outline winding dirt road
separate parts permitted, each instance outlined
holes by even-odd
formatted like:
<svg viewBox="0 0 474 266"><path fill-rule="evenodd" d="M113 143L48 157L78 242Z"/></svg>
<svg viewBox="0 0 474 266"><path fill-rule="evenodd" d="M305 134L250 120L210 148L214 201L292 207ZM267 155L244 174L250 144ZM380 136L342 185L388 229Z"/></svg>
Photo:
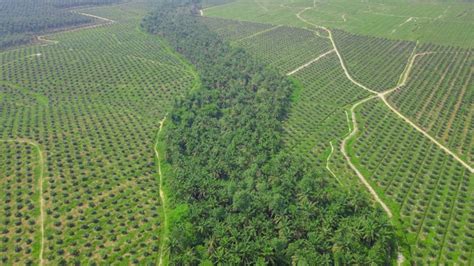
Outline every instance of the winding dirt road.
<svg viewBox="0 0 474 266"><path fill-rule="evenodd" d="M374 94L377 94L377 92L368 88L354 79L352 77L349 73L346 67L342 57L335 43L332 33L328 28L312 23L305 19L301 16L304 12L308 10L313 9L312 7L307 7L296 14L297 18L306 23L314 27L319 28L327 32L329 36L329 40L331 41L333 48L337 55L341 65L346 76L351 82L355 84L361 88Z"/></svg>
<svg viewBox="0 0 474 266"><path fill-rule="evenodd" d="M325 30L328 34L329 38L338 57L342 68L346 76L352 83L374 95L364 99L355 104L351 108L353 128L351 133L344 139L341 145L341 150L346 160L364 185L369 191L376 201L379 203L390 218L393 216L392 212L383 201L382 201L363 175L352 162L346 150L347 143L358 131L355 113L355 109L360 105L368 101L377 97L381 99L386 106L395 114L430 140L460 163L472 173L474 169L457 155L434 138L424 130L402 114L387 101L386 96L392 92L397 90L405 85L411 72L412 68L417 57L434 53L432 52L427 52L415 54L416 45L404 71L396 87L382 92L378 92L369 88L355 80L349 73L346 67L343 59L336 45L331 31L327 28L323 26L317 25L308 21L301 16L304 12L315 7L307 7L296 14L297 18L302 21L317 28ZM398 251L397 264L400 265L404 263L405 259L402 253Z"/></svg>
<svg viewBox="0 0 474 266"><path fill-rule="evenodd" d="M371 89L360 83L353 78L349 73L345 65L343 58L338 50L331 32L329 29L323 26L317 25L308 21L301 16L305 12L313 7L307 7L302 10L296 14L297 18L306 23L315 27L325 30L329 34L329 38L339 59L342 68L347 78L353 83L359 87L369 92L374 94L380 98L389 109L422 134L434 143L460 163L472 173L474 172L474 169L466 162L448 148L442 144L421 128L401 113L391 105L387 100L385 96L394 91L405 85L408 78L412 69L412 67L417 57L434 53L432 52L426 52L412 55L407 66L407 67L402 75L402 79L396 87L383 92L378 92Z"/></svg>
<svg viewBox="0 0 474 266"><path fill-rule="evenodd" d="M70 29L68 30L60 31L43 35L41 35L37 36L37 40L42 42L46 42L46 45L51 44L57 44L60 42L59 41L47 39L47 37L55 34L62 33L73 32L81 30L90 29L115 23L117 21L106 18L86 13L80 12L73 10L72 9L71 13L73 13L105 21L107 23L103 23L88 25L84 26Z"/></svg>
<svg viewBox="0 0 474 266"><path fill-rule="evenodd" d="M393 214L386 204L380 199L378 195L366 179L362 174L352 162L348 153L346 149L348 141L357 134L358 130L358 126L355 113L355 109L360 105L364 103L377 97L376 95L372 95L354 104L350 109L352 122L352 132L343 139L340 149L344 156L346 160L350 166L373 197L376 201L376 202L380 204L389 217L392 218Z"/></svg>
<svg viewBox="0 0 474 266"><path fill-rule="evenodd" d="M355 113L355 109L360 105L368 101L377 97L384 99L384 95L367 87L353 79L349 73L346 67L343 59L336 45L331 31L327 28L310 22L303 18L301 15L306 11L315 7L308 7L302 10L296 14L297 18L304 22L317 28L325 30L328 34L333 47L339 60L346 77L354 84L363 89L375 95L373 95L362 100L354 104L351 108L352 128L352 132L345 137L341 144L340 148L347 162L351 168L356 174L360 180L378 204L380 204L386 213L389 218L394 217L391 211L388 207L380 198L370 184L363 175L352 162L346 150L347 143L351 138L357 134L358 130L356 117ZM397 260L397 264L400 265L405 261L404 255L398 250ZM408 77L408 73L406 76Z"/></svg>
<svg viewBox="0 0 474 266"><path fill-rule="evenodd" d="M331 158L333 153L334 153L334 147L332 143L332 141L329 142L331 150L329 155L328 156L326 160L326 168L331 174L338 182L339 184L343 186L344 185L341 181L331 169L330 170L329 162Z"/></svg>

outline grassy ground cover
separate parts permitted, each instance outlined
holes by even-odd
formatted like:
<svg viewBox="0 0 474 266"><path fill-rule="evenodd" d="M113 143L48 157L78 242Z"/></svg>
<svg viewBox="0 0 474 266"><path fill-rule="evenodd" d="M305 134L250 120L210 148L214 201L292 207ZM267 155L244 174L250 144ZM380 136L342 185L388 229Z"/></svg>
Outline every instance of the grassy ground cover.
<svg viewBox="0 0 474 266"><path fill-rule="evenodd" d="M456 262L467 263L473 259L471 251L473 240L473 197L471 192L474 188L473 179L474 175L418 132L405 123L388 110L381 102L372 100L361 107L359 115L362 131L352 146L352 156L354 161L379 189L391 204L399 211L402 222L406 229L414 262L424 264L438 263L447 264Z"/></svg>
<svg viewBox="0 0 474 266"><path fill-rule="evenodd" d="M330 149L330 141L335 141L334 145L348 133L348 127L345 109L350 104L368 96L368 93L354 85L346 79L335 54L333 53L322 59L318 62L302 70L294 75L295 79L301 82L302 88L298 100L293 103L292 110L285 124L285 141L288 148L294 156L301 159L305 158L310 159L312 163L318 165L320 169L325 169L327 156ZM334 148L338 150L339 146Z"/></svg>
<svg viewBox="0 0 474 266"><path fill-rule="evenodd" d="M177 56L173 55L156 36L147 35L139 30L139 25L147 10L143 3L130 3L118 6L84 10L83 12L105 17L116 22L100 27L57 34L44 37L55 41L47 44L28 47L1 53L0 138L5 139L29 138L39 143L45 150L46 164L44 186L44 198L46 214L45 229L44 263L53 264L83 262L94 262L107 264L113 261L126 264L155 263L159 257L160 204L155 156L153 148L160 121L174 99L192 87L194 76ZM16 164L34 164L21 155L11 154L10 148L2 144L0 154L8 155L8 160ZM36 236L30 245L34 247L24 258L37 263L39 240ZM16 259L12 244L1 255L8 254L8 264ZM36 196L32 195L29 201L36 203ZM26 171L23 166L17 165L19 170Z"/></svg>
<svg viewBox="0 0 474 266"><path fill-rule="evenodd" d="M295 14L307 7L315 7L304 12L303 16L313 23L333 28L342 29L354 33L400 40L419 40L423 43L435 43L465 47L473 47L474 33L471 29L474 24L474 14L472 10L472 4L461 1L419 1L380 1L362 2L346 0L341 0L326 2L307 0L290 1L282 0L239 0L225 5L212 7L204 10L205 15L209 16L243 20L266 23L306 27L307 25L298 20Z"/></svg>
<svg viewBox="0 0 474 266"><path fill-rule="evenodd" d="M0 162L0 198L2 207L0 210L0 231L1 235L0 250L0 260L2 264L38 264L38 260L40 235L40 224L39 217L40 213L39 202L39 192L38 183L40 179L39 172L40 163L39 156L34 146L23 142L7 141L0 141L1 158Z"/></svg>
<svg viewBox="0 0 474 266"><path fill-rule="evenodd" d="M343 31L335 30L333 34L336 44L345 62L347 67L353 78L375 91L383 91L395 87L402 73L415 46L415 42L389 40L384 38L376 38L350 34Z"/></svg>
<svg viewBox="0 0 474 266"><path fill-rule="evenodd" d="M121 0L26 0L5 0L0 2L0 49L4 49L15 46L32 42L38 34L60 30L70 27L93 23L94 19L90 17L80 15L70 8L76 8L80 6L93 6L117 3Z"/></svg>
<svg viewBox="0 0 474 266"><path fill-rule="evenodd" d="M408 244L408 248L404 248L409 261L423 264L460 262L469 264L473 260L471 250L473 238L472 197L469 192L473 190L472 173L420 133L393 113L379 100L371 100L358 108L356 112L360 134L349 143L348 149L353 161L394 213L394 222L401 227L400 235ZM370 38L335 30L333 34L336 44L351 75L363 84L374 90L381 91L395 87L410 60L415 54L433 51L438 54L420 55L416 57L406 85L397 90L389 99L396 106L401 105L401 111L431 122L439 132L438 137L446 136L449 141L468 151L472 145L468 133L472 128L469 123L472 109L470 101L469 86L471 78L469 50L435 45L417 45L413 42L395 41L382 38ZM349 81L344 74L335 54L330 54L292 75L298 88L293 97L293 105L285 125L285 142L291 154L296 158L309 161L327 175L335 175L346 184L356 184L355 174L348 166L340 150L341 141L353 127L346 113L352 104L370 94ZM268 45L257 45L268 33L278 34L278 29L251 37L245 41L253 43L244 48L258 57L265 58L265 47L284 45L286 38L279 36L269 38ZM282 49L272 51L270 62L288 62L287 52ZM419 113L422 104L427 106L424 117ZM447 127L441 123L449 121L455 126ZM425 89L434 86L435 90ZM464 142L458 143L460 137Z"/></svg>
<svg viewBox="0 0 474 266"><path fill-rule="evenodd" d="M390 95L389 100L404 113L434 136L461 156L472 165L474 161L474 129L473 125L474 107L474 87L472 78L473 72L472 64L473 55L471 50L431 45L426 45L416 49L426 53L426 54L417 58L413 69L413 73L409 78L407 85Z"/></svg>
<svg viewBox="0 0 474 266"><path fill-rule="evenodd" d="M314 59L320 55L332 49L328 39L320 36L315 32L309 30L287 27L278 27L251 38L244 39L235 43L235 45L245 48L258 58L267 64L281 71L285 74Z"/></svg>
<svg viewBox="0 0 474 266"><path fill-rule="evenodd" d="M205 24L213 31L220 35L221 37L231 41L237 41L244 38L248 38L254 34L258 34L260 32L271 29L274 26L269 24L253 23L242 21L235 21L224 19L203 17L202 19Z"/></svg>

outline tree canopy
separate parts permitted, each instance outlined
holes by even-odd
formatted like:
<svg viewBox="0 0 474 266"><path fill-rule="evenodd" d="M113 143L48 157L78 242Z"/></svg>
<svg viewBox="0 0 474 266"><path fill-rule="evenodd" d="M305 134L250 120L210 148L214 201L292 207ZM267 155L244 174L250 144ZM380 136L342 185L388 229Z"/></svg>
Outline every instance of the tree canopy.
<svg viewBox="0 0 474 266"><path fill-rule="evenodd" d="M205 26L198 16L199 4L183 2L179 4L164 4L143 20L142 27L151 33L157 34L167 40L172 47L194 65L201 80L201 86L176 101L166 123L162 140L166 145L165 160L174 169L166 173L166 184L171 207L181 210L179 216L174 218L170 230L170 259L172 264L194 265L205 262L232 264L254 264L258 263L288 265L293 263L318 265L325 264L388 264L393 258L395 247L394 230L384 213L371 202L366 194L349 188L341 188L307 163L295 160L284 152L282 140L282 124L291 106L290 96L294 87L290 80L264 65L241 49L232 47Z"/></svg>

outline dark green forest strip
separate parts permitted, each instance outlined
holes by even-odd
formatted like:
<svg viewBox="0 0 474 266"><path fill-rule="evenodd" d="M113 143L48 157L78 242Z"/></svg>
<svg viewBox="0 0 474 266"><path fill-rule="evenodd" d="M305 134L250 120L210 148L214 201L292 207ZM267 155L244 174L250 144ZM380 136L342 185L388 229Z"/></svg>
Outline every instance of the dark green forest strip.
<svg viewBox="0 0 474 266"><path fill-rule="evenodd" d="M284 153L282 141L282 122L286 119L291 103L294 84L285 77L261 64L243 50L234 48L214 34L191 13L198 13L199 6L161 6L157 11L146 17L142 25L147 31L164 37L172 47L194 65L201 79L200 88L189 92L186 96L176 102L161 133L158 146L168 168L163 172L168 212L176 214L168 220L169 238L169 264L187 265L205 262L232 264L254 264L260 262L282 265L295 263L330 264L338 263L349 264L384 264L393 260L396 245L394 231L383 211L375 207L366 194L339 187L316 171L312 166L295 160ZM297 100L297 92L293 96L293 100Z"/></svg>

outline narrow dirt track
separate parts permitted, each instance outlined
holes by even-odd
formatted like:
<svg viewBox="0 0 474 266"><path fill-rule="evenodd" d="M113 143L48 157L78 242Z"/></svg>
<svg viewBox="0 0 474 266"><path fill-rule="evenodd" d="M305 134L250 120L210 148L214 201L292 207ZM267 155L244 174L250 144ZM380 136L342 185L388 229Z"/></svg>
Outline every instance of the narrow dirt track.
<svg viewBox="0 0 474 266"><path fill-rule="evenodd" d="M329 162L331 158L333 153L334 153L334 147L332 143L332 141L329 142L331 150L329 155L328 156L326 160L326 168L330 173L338 182L342 187L344 185L341 181L331 169L330 170Z"/></svg>
<svg viewBox="0 0 474 266"><path fill-rule="evenodd" d="M248 36L242 38L235 41L236 42L238 42L252 38L265 33L279 28L283 26L284 25L279 25L272 27L268 29L263 30Z"/></svg>
<svg viewBox="0 0 474 266"><path fill-rule="evenodd" d="M165 116L160 122L160 126L157 134L156 141L154 147L154 151L157 159L159 179L159 192L162 206L163 210L163 226L162 230L161 239L159 263L160 266L163 265L163 258L165 253L164 250L168 247L166 247L168 240L168 236L167 232L168 228L168 222L166 202L166 197L165 193L163 189L163 178L161 168L161 160L159 152L157 148L158 144L158 140L162 130L165 121L167 117Z"/></svg>
<svg viewBox="0 0 474 266"><path fill-rule="evenodd" d="M304 12L308 10L313 9L312 7L307 7L296 14L297 18L306 23L314 27L322 29L328 33L330 41L331 41L333 48L337 55L344 72L346 76L351 82L355 84L361 88L374 94L377 94L377 92L373 90L372 90L360 83L353 79L351 75L349 73L345 65L341 55L336 45L331 31L327 28L326 27L315 24L308 21L301 16Z"/></svg>
<svg viewBox="0 0 474 266"><path fill-rule="evenodd" d="M42 266L44 265L44 257L45 235L45 230L44 226L45 222L45 213L43 191L43 187L45 164L45 157L44 152L41 147L38 143L32 140L28 139L7 139L1 140L0 138L0 142L10 142L25 143L33 146L37 150L39 157L40 170L40 174L38 183L40 212L40 228L41 238L39 256L39 265ZM37 36L37 40L47 43L46 45L51 44L58 44L59 41L46 39L46 37L54 34L61 33L71 32L81 30L107 25L116 22L113 20L97 16L90 14L73 11L70 12L75 13L85 16L91 17L102 20L107 22L107 23L91 25L58 32L44 35ZM34 54L33 56L41 56L41 54Z"/></svg>
<svg viewBox="0 0 474 266"><path fill-rule="evenodd" d="M74 10L69 12L73 13L105 21L107 23L103 23L88 25L67 30L55 32L50 34L40 35L36 37L38 41L45 42L47 43L44 45L53 44L57 44L60 42L59 41L47 39L47 37L55 34L62 33L73 32L81 30L90 29L103 26L112 24L117 22L114 20L86 13L74 11Z"/></svg>
<svg viewBox="0 0 474 266"><path fill-rule="evenodd" d="M389 109L422 134L444 151L451 156L460 163L472 173L474 172L474 169L467 163L463 160L456 154L433 137L424 130L409 119L409 118L402 114L388 102L386 96L391 93L397 90L406 85L406 83L411 73L412 68L417 57L423 56L431 54L435 54L435 52L422 52L424 53L419 53L412 55L406 68L404 72L401 79L395 88L390 89L380 93L378 93L378 97L382 99L382 100Z"/></svg>
<svg viewBox="0 0 474 266"><path fill-rule="evenodd" d="M348 140L356 134L358 130L355 112L356 107L374 98L379 97L383 99L385 97L381 97L380 93L370 89L362 84L353 79L349 73L346 67L342 57L335 43L332 33L328 28L318 25L312 23L301 17L304 12L315 7L307 7L296 14L297 18L304 22L317 28L325 30L328 34L331 42L340 62L340 64L347 78L353 83L359 87L375 95L364 99L355 104L351 108L351 114L353 126L352 127L352 132L346 136L341 144L341 150L346 160L350 166L375 200L375 201L379 203L387 214L390 219L394 216L391 211L386 204L382 201L378 195L366 179L362 174L352 162L346 150L346 145ZM397 264L400 265L405 261L404 255L398 250L397 260Z"/></svg>
<svg viewBox="0 0 474 266"><path fill-rule="evenodd" d="M347 124L348 124L348 134L350 134L352 130L350 123L349 115L347 111L347 109L345 112Z"/></svg>
<svg viewBox="0 0 474 266"><path fill-rule="evenodd" d="M45 163L45 157L44 152L39 144L32 140L26 139L7 139L1 140L0 138L0 142L24 143L33 146L37 150L39 158L39 165L40 171L38 183L39 196L40 218L40 227L41 239L40 244L39 261L39 265L44 265L44 261L43 256L44 252L45 234L44 229L45 213L44 209L43 186L44 175Z"/></svg>
<svg viewBox="0 0 474 266"><path fill-rule="evenodd" d="M449 149L439 142L425 131L414 123L408 118L406 117L402 114L396 109L387 101L386 97L382 97L383 102L397 115L414 128L421 133L426 137L433 142L448 154L452 156L454 159L460 163L472 173L474 173L474 169L468 164L458 156Z"/></svg>
<svg viewBox="0 0 474 266"><path fill-rule="evenodd" d="M378 195L366 179L362 174L352 162L348 153L346 149L348 141L357 134L358 130L359 131L355 113L355 109L360 105L364 103L377 97L376 95L372 95L354 104L350 109L352 122L352 132L343 139L340 149L344 156L346 160L350 166L373 197L377 203L379 203L390 218L392 218L393 214L386 204L380 199Z"/></svg>
<svg viewBox="0 0 474 266"><path fill-rule="evenodd" d="M362 183L367 189L377 203L380 204L387 215L390 219L394 216L390 209L380 198L376 192L370 184L363 175L352 162L348 154L346 149L347 143L350 139L356 135L358 131L358 127L355 113L355 109L360 105L372 99L377 98L377 94L366 98L358 102L351 107L350 112L351 110L352 126L352 132L346 136L341 144L340 149L349 165L356 174ZM398 250L397 259L397 265L402 265L405 260L404 255Z"/></svg>
<svg viewBox="0 0 474 266"><path fill-rule="evenodd" d="M390 218L393 216L392 212L380 198L365 178L353 164L350 159L346 151L346 145L348 140L358 132L356 117L354 112L356 107L365 102L376 97L380 98L389 109L407 123L433 142L465 167L472 173L474 171L472 167L464 161L448 148L439 142L425 131L402 114L389 103L386 98L386 95L404 86L411 72L414 63L417 57L433 53L429 52L414 54L415 48L412 54L399 82L396 87L383 92L377 92L356 81L350 74L345 65L343 58L338 50L331 32L329 29L323 26L317 25L308 21L301 16L307 10L312 9L311 7L307 7L296 14L297 18L306 23L313 26L324 30L329 34L329 38L338 57L342 68L346 76L352 83L365 90L375 95L370 97L369 97L353 105L351 109L353 126L352 133L347 136L343 141L341 145L341 151L352 169L354 170L361 181L366 187L377 202L379 203ZM399 251L397 258L397 264L400 265L404 263L405 259L402 253Z"/></svg>
<svg viewBox="0 0 474 266"><path fill-rule="evenodd" d="M409 61L401 75L400 79L395 87L378 93L379 97L383 97L399 89L404 86L405 86L413 67L415 60L419 57L431 54L433 54L436 52L432 52L414 53L417 46L415 46L411 56L410 55Z"/></svg>
<svg viewBox="0 0 474 266"><path fill-rule="evenodd" d="M396 86L396 87L383 92L378 92L371 89L356 81L349 73L346 67L342 57L339 52L336 45L331 31L325 27L312 23L301 17L304 12L313 8L308 7L295 14L299 19L304 22L315 27L322 29L328 32L330 39L335 51L338 56L341 66L347 78L353 83L363 89L374 94L380 98L389 109L406 122L417 130L451 156L460 163L472 173L474 172L474 169L457 155L430 135L424 130L418 126L409 119L402 114L396 109L386 100L385 96L390 93L398 89L403 86L406 82L410 74L413 65L415 61L416 57L434 53L430 52L420 53L415 55L410 58L408 65L402 79L401 83Z"/></svg>
<svg viewBox="0 0 474 266"><path fill-rule="evenodd" d="M106 18L99 16L94 15L86 13L74 11L72 11L70 12L76 13L80 15L86 16L101 20L112 23L113 23L117 22L111 19Z"/></svg>
<svg viewBox="0 0 474 266"><path fill-rule="evenodd" d="M286 75L289 76L294 74L305 68L318 61L322 58L335 51L336 50L332 49L320 55L316 58L295 69L294 70L287 73Z"/></svg>

